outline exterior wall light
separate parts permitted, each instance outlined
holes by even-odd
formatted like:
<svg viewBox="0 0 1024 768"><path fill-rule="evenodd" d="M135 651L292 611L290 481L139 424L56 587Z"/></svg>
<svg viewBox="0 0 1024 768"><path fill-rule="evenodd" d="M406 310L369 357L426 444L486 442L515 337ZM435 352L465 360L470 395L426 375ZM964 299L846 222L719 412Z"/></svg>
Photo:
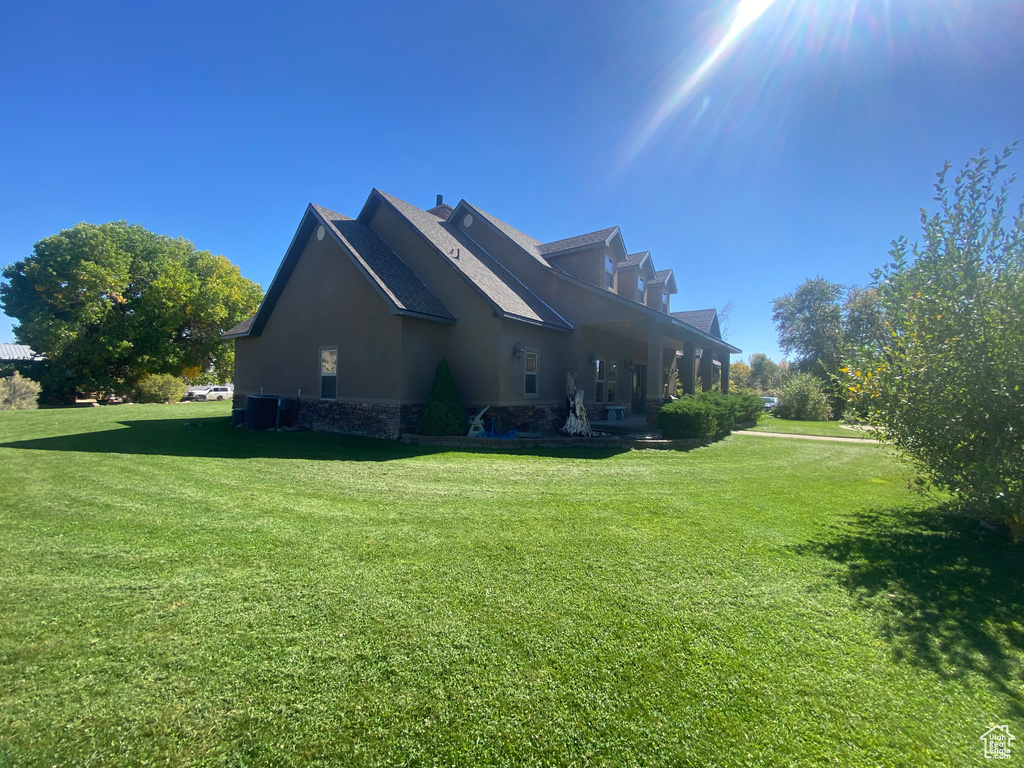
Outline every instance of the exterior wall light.
<svg viewBox="0 0 1024 768"><path fill-rule="evenodd" d="M514 357L521 360L523 353L524 349L522 345L517 342L514 346L512 352Z"/></svg>

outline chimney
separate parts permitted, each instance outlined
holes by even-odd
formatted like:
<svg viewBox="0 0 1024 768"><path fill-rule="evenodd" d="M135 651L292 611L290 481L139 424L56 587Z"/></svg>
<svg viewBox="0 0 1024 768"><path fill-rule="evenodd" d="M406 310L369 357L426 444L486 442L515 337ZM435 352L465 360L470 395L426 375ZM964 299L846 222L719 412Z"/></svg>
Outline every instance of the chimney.
<svg viewBox="0 0 1024 768"><path fill-rule="evenodd" d="M436 197L436 203L435 207L440 207L443 203L443 195L439 193Z"/></svg>

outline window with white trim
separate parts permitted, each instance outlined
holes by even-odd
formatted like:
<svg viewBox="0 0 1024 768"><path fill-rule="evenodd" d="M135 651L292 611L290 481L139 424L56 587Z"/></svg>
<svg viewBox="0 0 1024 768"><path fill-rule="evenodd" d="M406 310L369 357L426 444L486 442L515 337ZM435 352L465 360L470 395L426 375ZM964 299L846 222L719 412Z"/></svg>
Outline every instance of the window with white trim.
<svg viewBox="0 0 1024 768"><path fill-rule="evenodd" d="M617 372L617 363L610 361L598 359L595 363L595 403L614 403L616 398Z"/></svg>
<svg viewBox="0 0 1024 768"><path fill-rule="evenodd" d="M320 349L320 399L333 400L337 398L337 383L338 351L337 347Z"/></svg>
<svg viewBox="0 0 1024 768"><path fill-rule="evenodd" d="M636 300L640 303L644 303L645 287L645 282L643 276L638 276L637 281L637 298Z"/></svg>
<svg viewBox="0 0 1024 768"><path fill-rule="evenodd" d="M669 311L669 295L667 291L662 291L662 299L661 306L663 312L668 313Z"/></svg>
<svg viewBox="0 0 1024 768"><path fill-rule="evenodd" d="M604 262L604 285L609 288L613 288L614 278L614 265L613 260L609 257L605 257Z"/></svg>
<svg viewBox="0 0 1024 768"><path fill-rule="evenodd" d="M524 353L524 385L523 392L525 397L537 397L539 394L539 351L527 349Z"/></svg>

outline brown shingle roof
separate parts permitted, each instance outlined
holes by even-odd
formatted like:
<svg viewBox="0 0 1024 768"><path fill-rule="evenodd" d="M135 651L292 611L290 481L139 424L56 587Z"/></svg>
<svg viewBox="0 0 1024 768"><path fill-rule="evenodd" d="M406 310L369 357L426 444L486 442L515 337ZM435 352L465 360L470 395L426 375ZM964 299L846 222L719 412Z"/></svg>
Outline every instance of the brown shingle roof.
<svg viewBox="0 0 1024 768"><path fill-rule="evenodd" d="M417 231L436 249L449 265L459 273L503 315L531 323L544 325L570 331L573 327L502 266L496 262L456 229L437 217L397 198L377 190L378 194L394 208Z"/></svg>
<svg viewBox="0 0 1024 768"><path fill-rule="evenodd" d="M556 256L561 253L605 242L619 228L615 227L610 227L601 230L548 243L541 245L539 249L540 254L546 256Z"/></svg>
<svg viewBox="0 0 1024 768"><path fill-rule="evenodd" d="M445 203L439 205L425 211L443 220L449 219L454 210L452 207Z"/></svg>
<svg viewBox="0 0 1024 768"><path fill-rule="evenodd" d="M546 267L550 267L541 254L541 242L481 209L463 201L461 204L483 217L499 230L508 238Z"/></svg>
<svg viewBox="0 0 1024 768"><path fill-rule="evenodd" d="M369 228L357 221L319 206L312 205L315 210L332 230L332 234L350 253L364 272L391 301L398 309L445 319L456 319L437 297L427 288L416 274Z"/></svg>
<svg viewBox="0 0 1024 768"><path fill-rule="evenodd" d="M658 284L667 282L672 275L673 274L671 268L666 270L660 270L656 271L654 280L650 281L653 284Z"/></svg>
<svg viewBox="0 0 1024 768"><path fill-rule="evenodd" d="M675 312L671 313L671 315L682 322L694 327L706 333L711 334L713 325L718 311L714 308L709 309Z"/></svg>
<svg viewBox="0 0 1024 768"><path fill-rule="evenodd" d="M254 315L237 324L237 325L222 333L222 338L247 335L256 316Z"/></svg>
<svg viewBox="0 0 1024 768"><path fill-rule="evenodd" d="M618 262L618 267L629 267L641 265L646 258L649 257L650 251L643 251L633 254L629 254L625 260Z"/></svg>

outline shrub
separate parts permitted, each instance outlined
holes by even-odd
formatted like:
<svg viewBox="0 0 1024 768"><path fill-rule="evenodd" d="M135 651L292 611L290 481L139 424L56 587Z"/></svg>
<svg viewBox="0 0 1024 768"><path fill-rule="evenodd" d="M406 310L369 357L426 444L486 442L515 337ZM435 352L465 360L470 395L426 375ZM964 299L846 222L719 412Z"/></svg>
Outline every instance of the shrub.
<svg viewBox="0 0 1024 768"><path fill-rule="evenodd" d="M38 408L38 399L41 388L40 384L30 379L21 376L18 371L14 371L12 375L6 378L0 379L0 410L31 410Z"/></svg>
<svg viewBox="0 0 1024 768"><path fill-rule="evenodd" d="M695 395L695 397L707 405L715 419L716 427L714 435L718 437L723 437L731 433L732 427L736 420L738 410L736 401L732 395L724 394L717 390L712 390Z"/></svg>
<svg viewBox="0 0 1024 768"><path fill-rule="evenodd" d="M790 376L780 390L779 403L775 410L775 416L785 419L822 421L831 418L831 408L828 395L824 390L821 381L811 374L798 373Z"/></svg>
<svg viewBox="0 0 1024 768"><path fill-rule="evenodd" d="M730 434L734 424L741 421L757 420L764 414L764 404L760 397L748 392L723 394L715 389L704 393L685 396L660 408L657 424L666 439L722 437Z"/></svg>
<svg viewBox="0 0 1024 768"><path fill-rule="evenodd" d="M688 395L666 404L658 411L657 424L665 439L709 438L716 434L719 423L712 404L696 395Z"/></svg>
<svg viewBox="0 0 1024 768"><path fill-rule="evenodd" d="M167 403L179 401L186 393L187 387L183 379L167 374L154 374L146 377L137 383L136 389L138 401L144 403Z"/></svg>
<svg viewBox="0 0 1024 768"><path fill-rule="evenodd" d="M947 489L962 508L1005 520L1019 537L1024 529L1024 351L1024 198L1017 207L1010 202L1009 180L1001 183L998 177L1009 161L1010 148L992 156L983 151L950 180L948 164L938 178L935 214L921 213L922 241L911 246L904 237L894 243L890 262L872 275L888 332L877 344L855 349L842 373L851 398L879 430L878 434L914 463L922 490L932 486Z"/></svg>
<svg viewBox="0 0 1024 768"><path fill-rule="evenodd" d="M466 434L468 430L468 418L466 410L457 394L449 365L443 356L436 367L433 383L417 427L418 434L428 436L454 436Z"/></svg>
<svg viewBox="0 0 1024 768"><path fill-rule="evenodd" d="M765 404L760 396L748 390L741 390L736 392L730 392L728 396L733 399L735 411L735 422L759 421L766 415Z"/></svg>

